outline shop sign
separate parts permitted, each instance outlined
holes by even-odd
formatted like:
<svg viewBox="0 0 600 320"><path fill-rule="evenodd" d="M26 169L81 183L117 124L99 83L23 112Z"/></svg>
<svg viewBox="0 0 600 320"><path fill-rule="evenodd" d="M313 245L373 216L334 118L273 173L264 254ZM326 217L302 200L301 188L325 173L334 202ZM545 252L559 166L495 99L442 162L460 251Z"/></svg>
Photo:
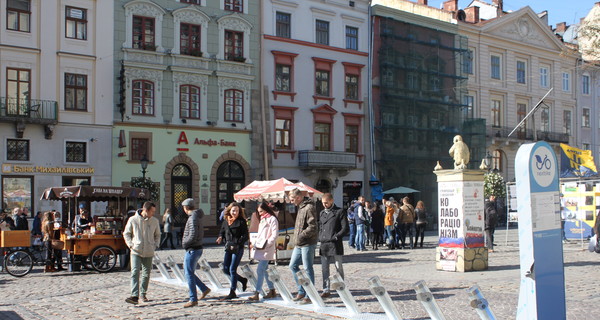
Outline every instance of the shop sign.
<svg viewBox="0 0 600 320"><path fill-rule="evenodd" d="M71 174L94 174L95 170L93 167L56 167L34 166L19 165L9 164L2 164L2 173L48 173Z"/></svg>
<svg viewBox="0 0 600 320"><path fill-rule="evenodd" d="M189 140L185 131L181 131L176 145L189 145L191 141L193 145L202 145L211 147L214 146L232 147L236 147L236 141L228 141L224 139L214 140L212 138L206 139L195 138L193 140Z"/></svg>
<svg viewBox="0 0 600 320"><path fill-rule="evenodd" d="M362 188L362 181L344 181L343 186L345 188Z"/></svg>

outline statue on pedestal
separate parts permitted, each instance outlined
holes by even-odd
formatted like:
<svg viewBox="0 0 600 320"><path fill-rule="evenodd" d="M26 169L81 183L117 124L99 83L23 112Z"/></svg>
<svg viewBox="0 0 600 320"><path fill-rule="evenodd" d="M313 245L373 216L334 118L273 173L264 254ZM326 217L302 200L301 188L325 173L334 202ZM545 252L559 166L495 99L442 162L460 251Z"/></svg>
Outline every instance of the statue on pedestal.
<svg viewBox="0 0 600 320"><path fill-rule="evenodd" d="M449 154L454 160L454 170L461 170L466 169L470 159L470 152L468 146L464 143L462 138L460 135L456 135L453 140L453 146L449 149Z"/></svg>

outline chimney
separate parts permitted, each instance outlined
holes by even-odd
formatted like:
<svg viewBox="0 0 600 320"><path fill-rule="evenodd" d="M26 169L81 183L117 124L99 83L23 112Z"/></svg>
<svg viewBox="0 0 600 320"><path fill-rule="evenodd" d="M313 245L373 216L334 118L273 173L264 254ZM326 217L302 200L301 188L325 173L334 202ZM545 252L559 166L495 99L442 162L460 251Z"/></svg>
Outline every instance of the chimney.
<svg viewBox="0 0 600 320"><path fill-rule="evenodd" d="M480 21L479 16L479 12L480 8L475 6L473 7L468 7L464 9L465 15L466 13L466 17L465 21L471 23L477 23Z"/></svg>
<svg viewBox="0 0 600 320"><path fill-rule="evenodd" d="M458 0L450 0L443 2L443 10L445 11L452 12L456 12L458 9Z"/></svg>
<svg viewBox="0 0 600 320"><path fill-rule="evenodd" d="M492 3L493 5L497 7L499 13L503 12L503 0L493 0Z"/></svg>
<svg viewBox="0 0 600 320"><path fill-rule="evenodd" d="M557 33L561 33L561 34L565 32L567 28L566 22L560 22L556 24L556 27L555 32Z"/></svg>
<svg viewBox="0 0 600 320"><path fill-rule="evenodd" d="M427 6L428 4L428 0L418 0L417 2L418 4Z"/></svg>

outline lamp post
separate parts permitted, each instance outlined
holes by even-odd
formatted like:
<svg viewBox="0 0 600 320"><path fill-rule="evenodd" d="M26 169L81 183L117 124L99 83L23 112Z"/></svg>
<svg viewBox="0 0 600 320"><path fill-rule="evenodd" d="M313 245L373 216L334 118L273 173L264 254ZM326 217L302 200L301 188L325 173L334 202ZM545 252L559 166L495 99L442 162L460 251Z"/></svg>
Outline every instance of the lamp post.
<svg viewBox="0 0 600 320"><path fill-rule="evenodd" d="M490 154L488 150L484 160L485 163L488 168L488 171L491 171L492 169L491 164L492 166L492 158L493 158L491 154Z"/></svg>
<svg viewBox="0 0 600 320"><path fill-rule="evenodd" d="M147 171L146 170L148 166L149 162L149 159L148 159L146 154L145 153L141 159L140 158L140 163L142 170L141 169L142 175L143 180L145 180L145 176Z"/></svg>

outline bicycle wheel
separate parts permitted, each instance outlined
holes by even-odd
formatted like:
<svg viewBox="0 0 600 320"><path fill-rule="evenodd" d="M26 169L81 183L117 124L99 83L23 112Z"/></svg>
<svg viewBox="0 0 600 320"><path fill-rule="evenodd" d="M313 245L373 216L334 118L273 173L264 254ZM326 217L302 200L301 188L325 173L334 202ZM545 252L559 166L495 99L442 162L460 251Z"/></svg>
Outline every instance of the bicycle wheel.
<svg viewBox="0 0 600 320"><path fill-rule="evenodd" d="M116 263L116 255L113 249L106 246L102 246L95 249L90 256L90 264L96 271L101 272L107 272L111 271L114 267Z"/></svg>
<svg viewBox="0 0 600 320"><path fill-rule="evenodd" d="M20 250L13 251L5 256L4 263L4 269L11 275L17 277L21 277L26 275L32 270L33 264L33 259L30 253L26 251Z"/></svg>

